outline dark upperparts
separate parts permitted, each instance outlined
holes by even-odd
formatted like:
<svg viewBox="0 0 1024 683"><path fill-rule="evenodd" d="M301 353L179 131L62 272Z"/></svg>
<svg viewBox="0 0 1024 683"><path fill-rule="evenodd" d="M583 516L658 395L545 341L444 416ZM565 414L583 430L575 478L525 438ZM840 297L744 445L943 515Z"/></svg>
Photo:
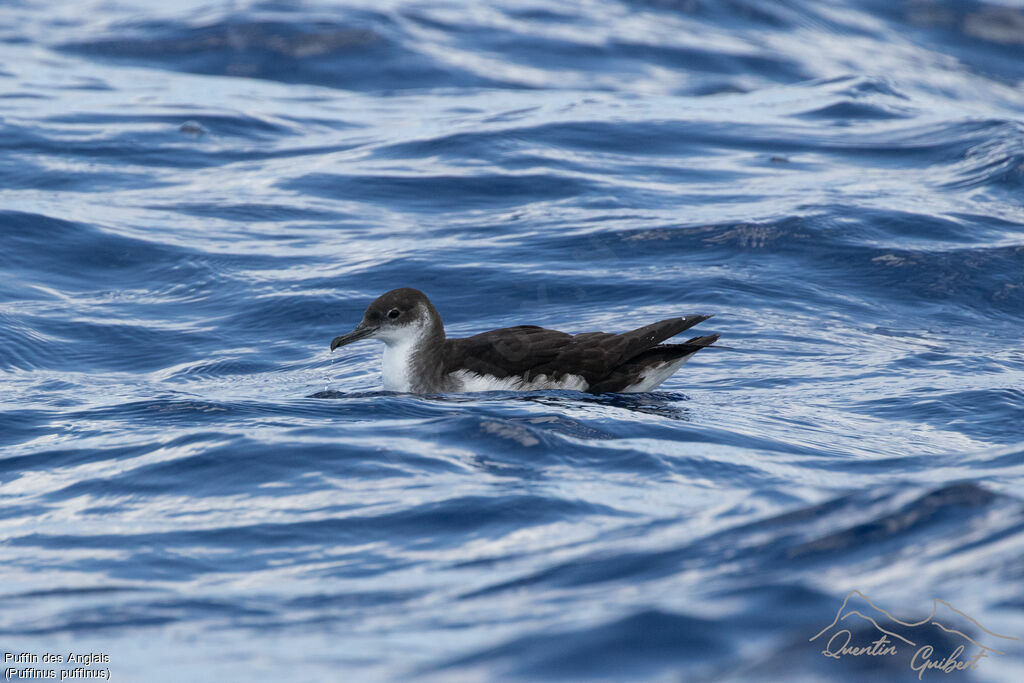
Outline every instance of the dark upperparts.
<svg viewBox="0 0 1024 683"><path fill-rule="evenodd" d="M717 340L717 335L694 338L683 344L658 346L662 342L711 317L707 315L692 315L664 320L621 334L596 332L573 335L535 326L520 326L500 329L465 338L445 340L444 373L462 370L502 378L516 376L529 380L542 375L555 380L567 374L580 375L591 386L590 391L615 391L624 388L646 364L662 362L695 352Z"/></svg>

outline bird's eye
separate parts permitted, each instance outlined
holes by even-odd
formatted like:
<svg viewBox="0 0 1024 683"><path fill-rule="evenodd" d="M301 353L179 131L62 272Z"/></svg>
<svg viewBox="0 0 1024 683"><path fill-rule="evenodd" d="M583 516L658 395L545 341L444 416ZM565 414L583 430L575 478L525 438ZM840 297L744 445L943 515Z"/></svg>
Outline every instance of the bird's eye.
<svg viewBox="0 0 1024 683"><path fill-rule="evenodd" d="M392 309L388 311L387 316L390 319L395 319L399 317L401 312L397 309Z"/></svg>

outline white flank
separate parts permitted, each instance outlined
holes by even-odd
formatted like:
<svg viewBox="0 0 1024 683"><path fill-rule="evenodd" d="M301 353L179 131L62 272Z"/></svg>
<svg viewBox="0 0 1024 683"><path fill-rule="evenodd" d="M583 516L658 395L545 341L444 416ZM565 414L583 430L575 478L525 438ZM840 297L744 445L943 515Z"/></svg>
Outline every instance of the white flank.
<svg viewBox="0 0 1024 683"><path fill-rule="evenodd" d="M518 377L497 378L490 375L482 375L464 370L460 370L450 374L462 386L456 391L465 392L500 391L570 390L585 391L590 386L583 378L577 375L565 375L558 381L549 380L546 375L540 375L527 382Z"/></svg>
<svg viewBox="0 0 1024 683"><path fill-rule="evenodd" d="M623 389L621 393L640 393L652 391L671 376L688 360L697 352L694 352L681 357L677 360L648 369L638 382Z"/></svg>

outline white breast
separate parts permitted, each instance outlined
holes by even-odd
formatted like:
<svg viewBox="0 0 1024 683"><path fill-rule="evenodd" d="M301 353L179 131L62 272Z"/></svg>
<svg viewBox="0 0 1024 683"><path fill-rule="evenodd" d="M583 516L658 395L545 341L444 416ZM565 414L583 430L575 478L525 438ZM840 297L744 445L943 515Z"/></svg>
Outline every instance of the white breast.
<svg viewBox="0 0 1024 683"><path fill-rule="evenodd" d="M403 392L412 392L412 355L420 335L408 334L393 339L385 340L386 345L382 356L382 372L384 389L388 391Z"/></svg>

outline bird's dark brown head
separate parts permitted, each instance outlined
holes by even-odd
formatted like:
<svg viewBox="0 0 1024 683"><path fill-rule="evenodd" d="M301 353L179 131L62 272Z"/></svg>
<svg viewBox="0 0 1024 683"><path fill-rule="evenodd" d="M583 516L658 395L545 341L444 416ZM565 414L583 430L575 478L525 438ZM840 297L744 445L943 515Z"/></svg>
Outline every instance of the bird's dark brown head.
<svg viewBox="0 0 1024 683"><path fill-rule="evenodd" d="M413 288L399 288L385 293L372 302L366 310L360 324L350 333L336 337L331 343L331 350L364 338L374 338L379 339L390 345L417 338L425 334L443 335L443 326L439 315L425 294Z"/></svg>

